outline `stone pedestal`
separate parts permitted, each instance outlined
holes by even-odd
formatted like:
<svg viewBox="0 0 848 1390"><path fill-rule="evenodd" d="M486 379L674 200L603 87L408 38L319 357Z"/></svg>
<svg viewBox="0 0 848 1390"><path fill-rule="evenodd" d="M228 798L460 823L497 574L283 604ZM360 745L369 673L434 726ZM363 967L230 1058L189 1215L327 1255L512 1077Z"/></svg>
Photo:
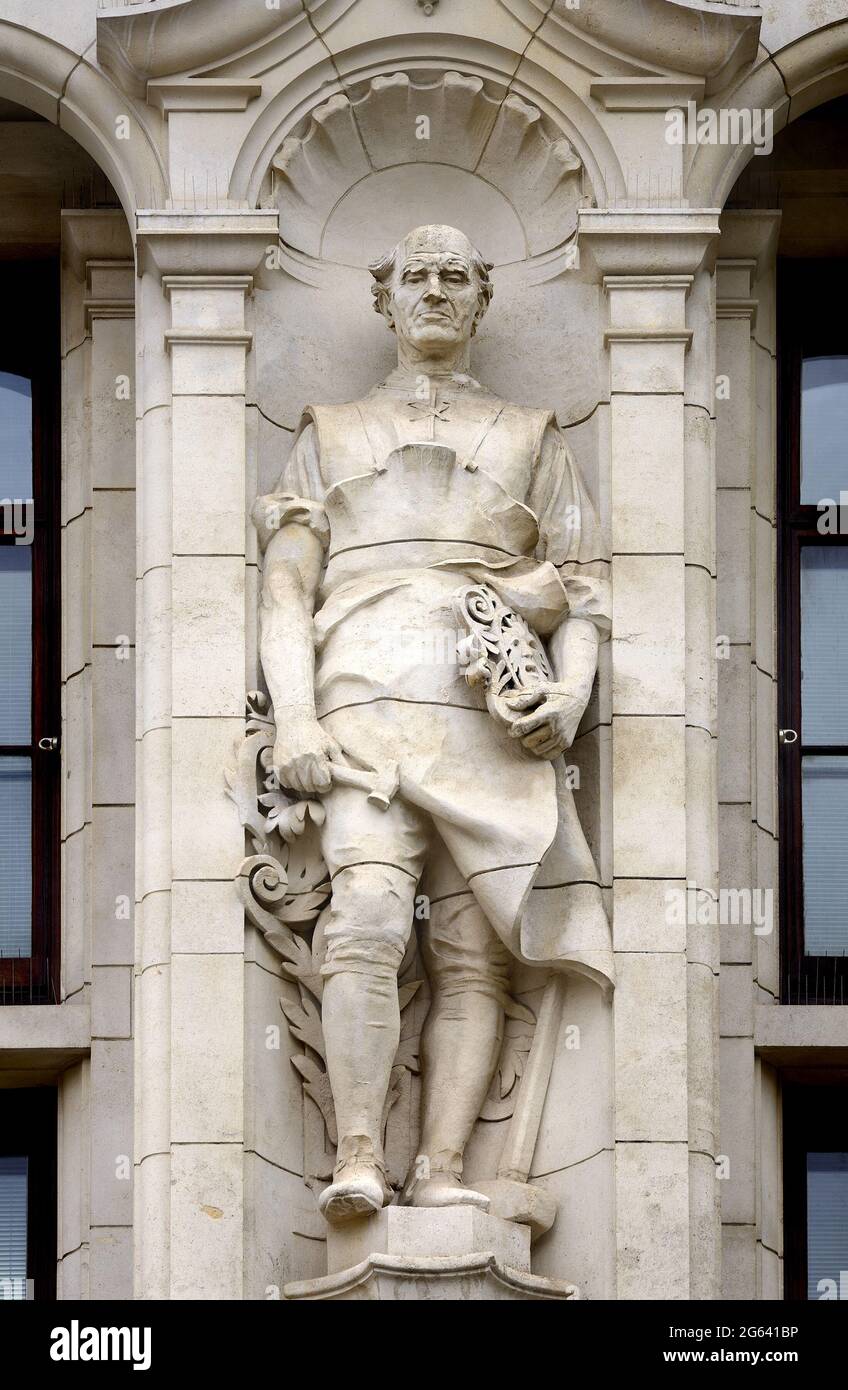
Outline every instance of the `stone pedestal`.
<svg viewBox="0 0 848 1390"><path fill-rule="evenodd" d="M390 1206L375 1216L327 1230L327 1277L285 1285L285 1300L494 1300L579 1299L579 1290L568 1282L538 1277L530 1273L530 1228L490 1216L474 1208L458 1206L433 1211Z"/></svg>

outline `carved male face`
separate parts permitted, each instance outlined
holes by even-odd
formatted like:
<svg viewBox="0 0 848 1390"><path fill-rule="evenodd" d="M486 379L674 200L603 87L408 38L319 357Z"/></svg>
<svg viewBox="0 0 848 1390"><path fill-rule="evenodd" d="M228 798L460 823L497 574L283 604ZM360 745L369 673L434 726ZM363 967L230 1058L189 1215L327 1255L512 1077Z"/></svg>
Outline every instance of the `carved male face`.
<svg viewBox="0 0 848 1390"><path fill-rule="evenodd" d="M391 273L383 278L376 269L378 305L399 338L417 352L437 356L469 341L487 305L490 286L482 284L478 265L485 271L484 263L465 235L456 229L442 226L427 226L414 230L395 248L391 258Z"/></svg>

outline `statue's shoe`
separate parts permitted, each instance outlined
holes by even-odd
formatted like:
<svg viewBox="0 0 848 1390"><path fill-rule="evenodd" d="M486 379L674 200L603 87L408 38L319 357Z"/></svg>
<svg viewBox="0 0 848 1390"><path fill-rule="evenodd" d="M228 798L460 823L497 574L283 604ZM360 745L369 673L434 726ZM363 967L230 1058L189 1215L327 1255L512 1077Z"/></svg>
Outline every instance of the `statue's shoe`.
<svg viewBox="0 0 848 1390"><path fill-rule="evenodd" d="M388 1195L379 1166L365 1163L346 1163L343 1170L344 1174L325 1189L319 1198L319 1209L328 1222L335 1225L360 1217L372 1215L381 1210Z"/></svg>
<svg viewBox="0 0 848 1390"><path fill-rule="evenodd" d="M464 1186L459 1178L454 1173L437 1173L415 1183L409 1197L409 1205L421 1208L440 1208L456 1205L469 1205L484 1211L488 1211L490 1203L489 1197L478 1191Z"/></svg>

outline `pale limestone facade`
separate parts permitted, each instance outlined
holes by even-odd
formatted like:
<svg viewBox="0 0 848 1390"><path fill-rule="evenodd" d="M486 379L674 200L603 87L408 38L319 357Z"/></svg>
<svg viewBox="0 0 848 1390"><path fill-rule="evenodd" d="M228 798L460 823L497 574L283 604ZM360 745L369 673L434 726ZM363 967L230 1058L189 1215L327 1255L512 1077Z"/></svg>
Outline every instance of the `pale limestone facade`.
<svg viewBox="0 0 848 1390"><path fill-rule="evenodd" d="M582 774L577 806L605 888L616 959L616 989L606 998L590 980L570 980L530 1177L560 1203L556 1224L533 1248L532 1273L596 1299L782 1297L781 1066L845 1058L848 1018L843 1007L779 1005L779 932L668 922L668 888L770 887L777 880L777 737L775 635L775 274L780 208L725 206L753 153L752 143L680 144L668 139L670 108L771 112L774 131L848 90L847 0L643 0L439 0L152 0L98 9L95 0L0 0L2 144L17 196L0 209L3 243L61 249L62 371L62 1003L0 1007L0 1085L58 1086L58 1297L260 1299L346 1267L315 1208L316 1109L304 1095L278 1001L286 992L278 956L246 917L235 886L246 837L223 776L244 733L245 692L259 688L257 613L261 563L249 508L275 483L305 402L355 400L392 367L392 342L370 307L368 263L420 222L454 223L493 261L494 301L473 348L473 373L510 401L554 408L612 542L613 631L572 757ZM468 1149L470 1180L495 1172L511 1107L494 1105ZM117 194L71 206L64 186L89 169ZM466 1297L508 1297L479 1270L464 1286ZM519 1001L536 1014L543 992L537 977L515 982ZM116 398L117 377L131 377L130 400ZM116 918L116 901L133 899L130 919ZM9 102L44 119L26 124Z"/></svg>

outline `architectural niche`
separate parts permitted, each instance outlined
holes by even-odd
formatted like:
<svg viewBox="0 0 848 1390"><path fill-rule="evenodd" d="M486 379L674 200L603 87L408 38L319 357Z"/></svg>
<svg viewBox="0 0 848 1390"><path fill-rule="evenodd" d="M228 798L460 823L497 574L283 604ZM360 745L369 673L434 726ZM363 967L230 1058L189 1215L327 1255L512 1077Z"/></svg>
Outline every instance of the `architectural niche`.
<svg viewBox="0 0 848 1390"><path fill-rule="evenodd" d="M510 220L517 224L523 246L518 256L508 251L502 259L535 258L567 244L576 234L577 212L584 198L583 166L570 141L550 124L537 107L517 95L474 76L452 71L422 78L402 71L379 77L319 105L280 148L273 162L262 203L279 207L282 241L307 257L324 258L333 211L367 179L373 182L373 194L384 208L391 205L392 173L410 165L427 166L427 180L438 181L439 169L461 171L467 181L469 199L484 197L496 190L508 206ZM360 206L373 195L362 189Z"/></svg>

